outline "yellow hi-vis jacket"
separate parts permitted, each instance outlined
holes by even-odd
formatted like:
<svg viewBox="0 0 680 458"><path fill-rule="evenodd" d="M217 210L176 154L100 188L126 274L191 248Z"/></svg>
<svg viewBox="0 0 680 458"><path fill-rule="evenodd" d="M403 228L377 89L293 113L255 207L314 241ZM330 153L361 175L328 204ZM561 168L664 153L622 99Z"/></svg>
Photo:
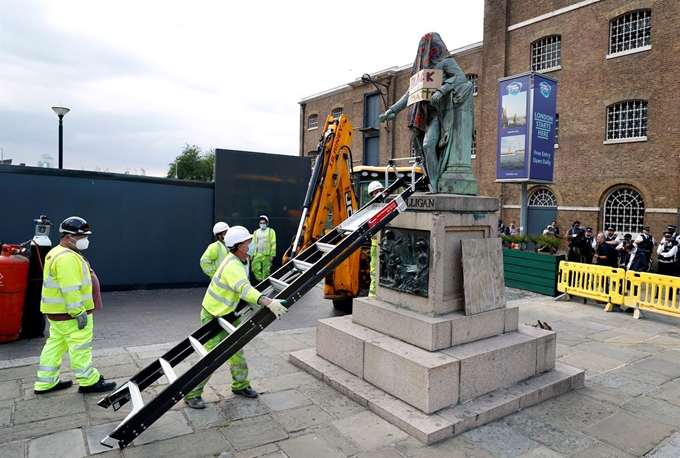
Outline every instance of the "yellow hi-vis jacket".
<svg viewBox="0 0 680 458"><path fill-rule="evenodd" d="M203 308L214 316L224 316L234 311L240 300L242 299L249 303L256 304L262 294L249 283L249 268L247 262L245 265L234 253L229 253L213 277L204 297L202 304Z"/></svg>
<svg viewBox="0 0 680 458"><path fill-rule="evenodd" d="M255 250L255 254L261 254L265 256L276 256L276 234L274 230L268 227L263 230L258 228L253 233L253 239Z"/></svg>
<svg viewBox="0 0 680 458"><path fill-rule="evenodd" d="M50 251L46 257L44 266L41 305L40 309L43 314L54 314L67 313L73 317L80 315L85 311L91 310L95 307L92 294L92 280L88 264L83 257L71 249L58 245Z"/></svg>
<svg viewBox="0 0 680 458"><path fill-rule="evenodd" d="M228 253L228 251L224 243L218 240L207 247L200 260L200 264L201 268L205 274L212 278L220 265Z"/></svg>

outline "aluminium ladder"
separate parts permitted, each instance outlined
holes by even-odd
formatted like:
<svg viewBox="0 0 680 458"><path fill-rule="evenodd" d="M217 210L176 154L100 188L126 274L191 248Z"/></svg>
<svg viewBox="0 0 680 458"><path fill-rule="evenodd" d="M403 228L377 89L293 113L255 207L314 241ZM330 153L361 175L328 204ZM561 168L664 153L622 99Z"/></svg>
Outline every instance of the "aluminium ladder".
<svg viewBox="0 0 680 458"><path fill-rule="evenodd" d="M174 405L275 320L275 315L265 307L254 306L241 301L235 313L243 318L237 327L221 317L211 320L148 366L115 391L97 402L102 408L112 407L117 411L128 402L132 403L131 411L109 436L102 440L101 444L111 448L117 443L121 449L126 447ZM400 178L349 218L326 234L255 287L259 291L268 297L285 300L285 306L289 308L341 263L407 207L406 200L418 189L429 187L429 178L425 175L408 184L404 178ZM169 383L158 395L145 404L142 398L142 392L164 375ZM201 359L182 374L177 376L173 368L195 352ZM209 352L202 345L224 330L230 334ZM403 187L404 191L396 195L397 190ZM393 199L386 201L387 197L395 195Z"/></svg>

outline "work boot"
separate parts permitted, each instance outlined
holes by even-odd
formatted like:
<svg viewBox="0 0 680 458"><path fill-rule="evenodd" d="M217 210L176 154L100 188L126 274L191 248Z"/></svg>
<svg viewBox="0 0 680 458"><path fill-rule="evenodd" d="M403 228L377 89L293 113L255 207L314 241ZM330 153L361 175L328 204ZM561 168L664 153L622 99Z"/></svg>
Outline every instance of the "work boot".
<svg viewBox="0 0 680 458"><path fill-rule="evenodd" d="M249 386L245 388L240 390L232 390L232 393L250 398L254 398L258 397L258 392L253 389Z"/></svg>
<svg viewBox="0 0 680 458"><path fill-rule="evenodd" d="M42 394L55 391L66 389L72 386L73 382L69 380L67 381L60 381L62 380L58 381L56 385L46 390L34 390L35 395L36 394Z"/></svg>
<svg viewBox="0 0 680 458"><path fill-rule="evenodd" d="M96 384L89 386L80 386L78 390L79 393L90 393L105 392L112 391L116 386L116 382L112 381L106 381L104 377L101 375L99 380Z"/></svg>
<svg viewBox="0 0 680 458"><path fill-rule="evenodd" d="M200 410L201 409L205 409L206 406L205 403L200 396L198 397L188 399L184 399L185 403L191 408Z"/></svg>

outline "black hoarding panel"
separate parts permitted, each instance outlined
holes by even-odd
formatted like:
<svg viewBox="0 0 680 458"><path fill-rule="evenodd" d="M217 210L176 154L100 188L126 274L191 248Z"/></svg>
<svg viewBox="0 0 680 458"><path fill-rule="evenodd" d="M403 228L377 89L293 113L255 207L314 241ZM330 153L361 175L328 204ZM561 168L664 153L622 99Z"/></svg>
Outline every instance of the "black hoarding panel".
<svg viewBox="0 0 680 458"><path fill-rule="evenodd" d="M277 255L274 265L279 266L282 255L291 244L299 223L304 199L311 174L311 159L296 156L216 149L215 168L215 209L216 221L224 221L230 225L243 225L251 231L257 229L259 216L264 214L269 218L270 226L277 232Z"/></svg>
<svg viewBox="0 0 680 458"><path fill-rule="evenodd" d="M58 224L67 217L75 215L85 218L91 226L90 247L82 253L91 262L104 290L147 288L207 284L209 280L201 270L199 260L207 245L212 242L214 184L161 178L139 177L118 174L23 167L0 166L0 208L4 209L0 221L0 240L5 243L19 243L32 239L35 229L34 218L46 214L54 225L50 239L53 246L59 243Z"/></svg>

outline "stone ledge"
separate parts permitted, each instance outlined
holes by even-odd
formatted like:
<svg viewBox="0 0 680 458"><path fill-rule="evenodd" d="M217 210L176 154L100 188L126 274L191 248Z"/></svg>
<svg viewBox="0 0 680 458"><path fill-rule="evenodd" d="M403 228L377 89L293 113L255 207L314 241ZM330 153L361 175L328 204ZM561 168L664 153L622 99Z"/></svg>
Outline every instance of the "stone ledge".
<svg viewBox="0 0 680 458"><path fill-rule="evenodd" d="M474 196L458 194L448 194L440 193L434 194L421 192L417 192L407 199L408 211L413 212L419 211L438 212L452 212L467 213L474 212L493 213L498 211L499 202L497 198L480 196Z"/></svg>
<svg viewBox="0 0 680 458"><path fill-rule="evenodd" d="M319 320L317 327L317 351L320 356L350 372L355 375L363 378L364 358L364 345L365 341L383 336L383 334L352 322L352 316L337 317Z"/></svg>
<svg viewBox="0 0 680 458"><path fill-rule="evenodd" d="M316 376L337 390L424 443L429 445L498 419L543 401L583 386L584 371L558 362L554 370L538 375L520 383L494 391L464 404L455 405L430 415L425 414L333 364L318 356L314 348L310 348L290 353L288 358L292 364Z"/></svg>

